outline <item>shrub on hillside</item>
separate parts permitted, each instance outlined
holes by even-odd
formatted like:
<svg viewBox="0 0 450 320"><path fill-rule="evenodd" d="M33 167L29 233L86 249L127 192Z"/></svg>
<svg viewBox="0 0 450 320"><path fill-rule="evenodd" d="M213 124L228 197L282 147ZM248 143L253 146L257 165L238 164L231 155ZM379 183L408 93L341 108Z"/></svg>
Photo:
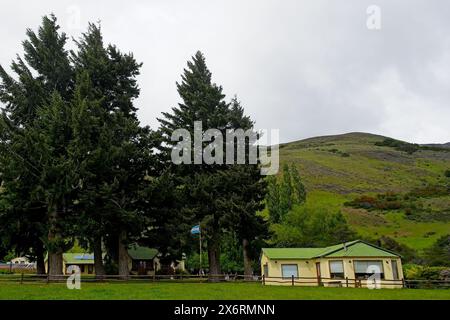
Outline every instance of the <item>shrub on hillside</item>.
<svg viewBox="0 0 450 320"><path fill-rule="evenodd" d="M413 144L397 140L391 138L387 138L383 140L384 141L374 143L377 146L385 146L394 148L399 151L407 152L407 153L411 154L419 150L420 146L417 144Z"/></svg>
<svg viewBox="0 0 450 320"><path fill-rule="evenodd" d="M402 259L404 263L415 262L419 262L420 259L416 251L406 245L400 243L395 240L394 239L387 236L383 236L376 242L379 246L394 252L402 256Z"/></svg>
<svg viewBox="0 0 450 320"><path fill-rule="evenodd" d="M398 194L392 193L388 193L384 194L381 194L374 197L364 195L355 199L352 201L345 203L345 205L356 208L360 208L368 210L375 210L373 209L382 210L397 210L402 208L403 206L401 198Z"/></svg>
<svg viewBox="0 0 450 320"><path fill-rule="evenodd" d="M445 266L450 267L450 234L443 236L436 240L436 242L429 248L425 250L425 258L428 264L434 266Z"/></svg>
<svg viewBox="0 0 450 320"><path fill-rule="evenodd" d="M439 185L426 185L428 186L413 189L412 191L408 193L409 196L414 197L421 198L434 197L445 196L450 194L449 186Z"/></svg>

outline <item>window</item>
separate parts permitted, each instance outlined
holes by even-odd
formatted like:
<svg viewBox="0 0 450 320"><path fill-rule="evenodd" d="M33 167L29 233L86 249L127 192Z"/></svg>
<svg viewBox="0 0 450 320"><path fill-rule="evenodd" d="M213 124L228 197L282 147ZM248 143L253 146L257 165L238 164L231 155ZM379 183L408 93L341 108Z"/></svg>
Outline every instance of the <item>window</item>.
<svg viewBox="0 0 450 320"><path fill-rule="evenodd" d="M391 260L391 264L393 273L393 279L395 280L399 280L398 269L397 260Z"/></svg>
<svg viewBox="0 0 450 320"><path fill-rule="evenodd" d="M365 261L357 260L359 261L354 261L355 277L358 279L366 279L372 275L379 272L381 280L382 279L384 279L384 274L383 265L382 261Z"/></svg>
<svg viewBox="0 0 450 320"><path fill-rule="evenodd" d="M263 266L264 276L267 277L268 277L268 264L266 264Z"/></svg>
<svg viewBox="0 0 450 320"><path fill-rule="evenodd" d="M330 271L330 277L333 279L343 279L344 277L344 272L343 261L341 260L338 260L334 261L329 261Z"/></svg>
<svg viewBox="0 0 450 320"><path fill-rule="evenodd" d="M282 271L282 277L285 278L292 278L293 275L296 279L298 276L298 268L296 264L283 264L285 265L281 265Z"/></svg>

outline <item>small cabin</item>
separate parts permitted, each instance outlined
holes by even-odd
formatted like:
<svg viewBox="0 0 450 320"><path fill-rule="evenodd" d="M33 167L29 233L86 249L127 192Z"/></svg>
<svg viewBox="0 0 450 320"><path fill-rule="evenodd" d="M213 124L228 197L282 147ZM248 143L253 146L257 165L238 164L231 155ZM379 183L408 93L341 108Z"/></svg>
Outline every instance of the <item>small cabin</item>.
<svg viewBox="0 0 450 320"><path fill-rule="evenodd" d="M293 285L316 286L359 287L380 288L403 288L403 276L401 256L391 251L360 240L350 242L322 248L263 248L261 256L261 270L264 284L273 285Z"/></svg>

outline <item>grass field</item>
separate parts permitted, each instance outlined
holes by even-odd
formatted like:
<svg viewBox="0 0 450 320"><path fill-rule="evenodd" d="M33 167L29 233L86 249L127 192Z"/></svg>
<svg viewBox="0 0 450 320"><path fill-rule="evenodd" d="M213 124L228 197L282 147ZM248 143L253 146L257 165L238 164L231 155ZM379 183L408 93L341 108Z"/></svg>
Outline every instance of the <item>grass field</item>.
<svg viewBox="0 0 450 320"><path fill-rule="evenodd" d="M225 300L246 300L257 299L268 300L272 299L301 300L328 300L332 299L347 300L375 299L380 300L397 300L401 299L412 300L423 300L427 299L438 300L450 300L450 290L426 289L381 289L377 290L346 288L333 288L264 286L258 283L152 283L82 283L81 290L68 290L64 284L44 284L30 283L26 284L10 283L0 283L0 299L31 300L71 300L75 299L98 300L130 299L135 300L176 300L180 299L195 300L206 300L210 299Z"/></svg>

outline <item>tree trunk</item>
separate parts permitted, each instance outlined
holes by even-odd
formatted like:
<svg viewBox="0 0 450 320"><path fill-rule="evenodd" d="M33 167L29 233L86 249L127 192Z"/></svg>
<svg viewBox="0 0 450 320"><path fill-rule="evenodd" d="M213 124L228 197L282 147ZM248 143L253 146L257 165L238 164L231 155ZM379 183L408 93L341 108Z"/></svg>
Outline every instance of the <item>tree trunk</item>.
<svg viewBox="0 0 450 320"><path fill-rule="evenodd" d="M36 260L36 274L38 275L42 275L46 274L45 265L44 254L44 250L43 245L41 242L37 244L35 248Z"/></svg>
<svg viewBox="0 0 450 320"><path fill-rule="evenodd" d="M209 269L209 273L210 277L209 281L218 281L221 279L217 276L221 274L220 257L220 242L218 238L214 237L208 241L208 253Z"/></svg>
<svg viewBox="0 0 450 320"><path fill-rule="evenodd" d="M58 216L57 206L56 205L51 208L51 212L49 214L49 227L48 238L49 242L48 259L48 274L51 276L58 276L63 274L63 251L60 247L61 236L59 232L57 224ZM59 279L59 277L54 277L55 280Z"/></svg>
<svg viewBox="0 0 450 320"><path fill-rule="evenodd" d="M57 280L61 277L58 277L58 276L63 274L63 262L62 264L63 259L63 255L62 251L58 251L56 252L49 252L48 258L49 264L49 274L51 279ZM52 276L56 276L56 277L52 277Z"/></svg>
<svg viewBox="0 0 450 320"><path fill-rule="evenodd" d="M127 279L129 275L128 264L128 255L126 243L127 235L125 231L122 231L119 236L118 243L118 268L119 276L124 279Z"/></svg>
<svg viewBox="0 0 450 320"><path fill-rule="evenodd" d="M102 278L105 274L105 272L103 262L102 242L101 237L95 237L93 240L93 245L94 261L94 265L96 278Z"/></svg>
<svg viewBox="0 0 450 320"><path fill-rule="evenodd" d="M250 246L249 242L247 239L243 239L242 244L243 249L244 269L244 276L245 280L251 280L253 275L252 262L249 254Z"/></svg>

